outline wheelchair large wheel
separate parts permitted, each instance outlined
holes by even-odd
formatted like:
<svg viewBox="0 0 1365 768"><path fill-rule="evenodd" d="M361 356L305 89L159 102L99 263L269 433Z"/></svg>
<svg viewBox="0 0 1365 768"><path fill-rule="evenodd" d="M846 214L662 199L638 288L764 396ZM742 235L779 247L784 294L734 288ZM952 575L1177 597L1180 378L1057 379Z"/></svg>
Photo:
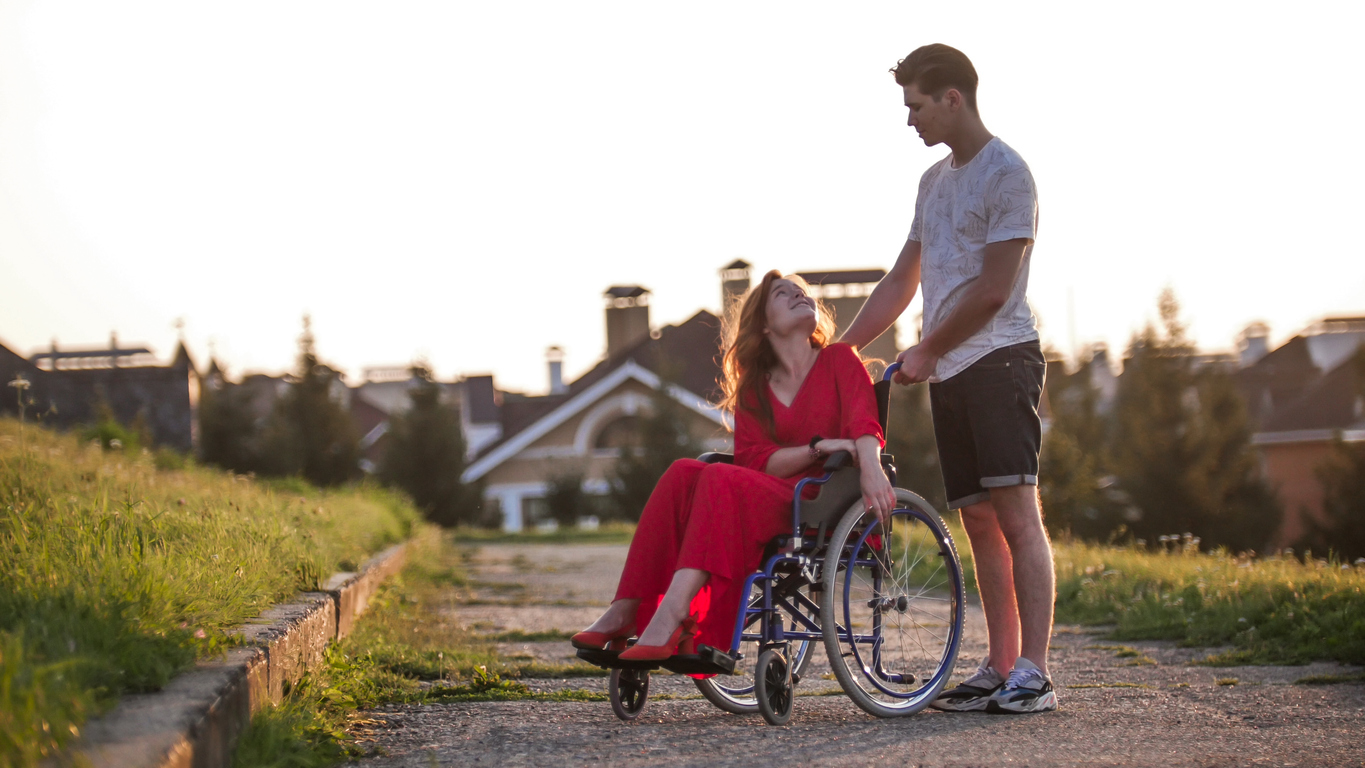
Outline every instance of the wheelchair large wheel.
<svg viewBox="0 0 1365 768"><path fill-rule="evenodd" d="M647 698L649 683L649 671L617 668L612 670L609 680L609 697L612 710L621 720L629 722L635 719L644 708Z"/></svg>
<svg viewBox="0 0 1365 768"><path fill-rule="evenodd" d="M846 513L833 534L825 564L821 616L824 641L833 672L846 693L861 709L880 717L904 716L920 711L939 694L952 672L963 634L965 594L961 566L951 537L939 515L921 497L898 487L888 536L874 514L866 512L860 502Z"/></svg>
<svg viewBox="0 0 1365 768"><path fill-rule="evenodd" d="M754 683L756 662L760 654L759 642L745 639L739 647L742 658L738 661L733 675L718 675L710 678L693 680L704 697L721 710L734 714L752 714L760 712ZM790 644L793 675L800 676L813 657L817 640L792 640ZM749 604L761 606L763 597L762 585L756 583L751 591ZM798 629L797 624L788 611L783 626L788 629ZM803 614L813 620L818 619L819 608L803 610ZM744 630L758 632L759 621L755 616Z"/></svg>
<svg viewBox="0 0 1365 768"><path fill-rule="evenodd" d="M785 725L790 721L794 703L793 699L794 687L787 659L782 653L774 649L768 649L759 656L755 672L755 687L759 711L767 723L774 725Z"/></svg>

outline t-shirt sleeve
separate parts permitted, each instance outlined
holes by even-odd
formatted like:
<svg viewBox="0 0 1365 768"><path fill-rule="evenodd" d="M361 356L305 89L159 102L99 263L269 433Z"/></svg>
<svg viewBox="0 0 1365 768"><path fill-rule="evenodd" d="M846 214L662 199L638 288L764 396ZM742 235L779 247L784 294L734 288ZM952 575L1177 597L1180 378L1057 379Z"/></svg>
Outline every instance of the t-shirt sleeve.
<svg viewBox="0 0 1365 768"><path fill-rule="evenodd" d="M1038 204L1036 188L1031 173L1026 165L1018 164L1003 168L992 176L986 187L984 198L987 221L986 243L993 243L1022 238L1033 240L1036 236Z"/></svg>
<svg viewBox="0 0 1365 768"><path fill-rule="evenodd" d="M736 408L734 416L735 420L734 442L735 448L735 464L761 472L765 471L769 459L780 447L768 435L756 415L742 408Z"/></svg>
<svg viewBox="0 0 1365 768"><path fill-rule="evenodd" d="M833 350L836 354L834 370L840 402L841 438L854 440L865 435L874 435L884 447L885 440L878 416L874 387L870 376L855 351L847 344L835 344Z"/></svg>
<svg viewBox="0 0 1365 768"><path fill-rule="evenodd" d="M938 166L932 166L922 176L918 187L912 224L907 240L917 242L923 242L923 214L926 203L927 193L930 186L930 176Z"/></svg>

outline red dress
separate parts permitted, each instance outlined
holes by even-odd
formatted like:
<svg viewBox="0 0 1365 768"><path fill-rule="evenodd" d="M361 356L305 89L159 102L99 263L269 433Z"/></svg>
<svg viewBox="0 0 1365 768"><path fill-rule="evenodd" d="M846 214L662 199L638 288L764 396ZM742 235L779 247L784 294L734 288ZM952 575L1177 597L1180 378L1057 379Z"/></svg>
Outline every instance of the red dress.
<svg viewBox="0 0 1365 768"><path fill-rule="evenodd" d="M635 625L642 631L650 622L677 569L689 568L707 571L711 577L692 602L691 611L699 616L700 642L728 651L746 577L758 569L764 547L774 536L791 531L793 487L804 477L822 474L820 464L814 463L803 473L783 478L764 473L769 457L781 447L806 446L813 437L852 439L871 434L883 441L871 379L853 348L840 342L823 348L789 407L782 405L766 386L763 394L772 404L775 439L771 438L755 416L739 408L735 416L735 464L706 464L689 458L674 462L659 481L645 507L631 545L615 599L640 599Z"/></svg>

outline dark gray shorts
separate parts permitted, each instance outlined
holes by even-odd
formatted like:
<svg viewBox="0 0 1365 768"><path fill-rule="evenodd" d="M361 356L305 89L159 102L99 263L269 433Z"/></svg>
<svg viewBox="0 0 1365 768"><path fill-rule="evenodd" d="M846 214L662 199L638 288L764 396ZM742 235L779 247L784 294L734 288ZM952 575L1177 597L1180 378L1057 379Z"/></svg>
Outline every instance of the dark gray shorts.
<svg viewBox="0 0 1365 768"><path fill-rule="evenodd" d="M1037 484L1041 438L1041 425L1038 410L1046 366L1038 340L996 349L948 380L930 385L931 406L941 467L950 510L989 500L989 488Z"/></svg>

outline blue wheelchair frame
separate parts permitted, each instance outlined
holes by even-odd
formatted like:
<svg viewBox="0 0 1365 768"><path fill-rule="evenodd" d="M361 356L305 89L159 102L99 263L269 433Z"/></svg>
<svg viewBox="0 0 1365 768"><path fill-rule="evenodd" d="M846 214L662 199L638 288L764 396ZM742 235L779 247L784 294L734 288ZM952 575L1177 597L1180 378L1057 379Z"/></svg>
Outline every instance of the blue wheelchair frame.
<svg viewBox="0 0 1365 768"><path fill-rule="evenodd" d="M865 543L882 527L878 520L864 527L848 553L826 551L823 558L818 557L821 548L829 548L827 524L842 517L861 494L850 487L846 474L841 489L828 499L804 498L807 488L825 486L841 468L852 466L852 455L842 450L827 458L822 476L804 478L796 484L792 504L792 534L775 538L778 551L766 558L761 569L747 576L729 649L725 651L699 644L695 655L677 655L661 661L619 660L617 650L578 650L578 657L601 667L637 675L661 667L679 674L734 675L743 642L757 642L760 654L774 648L790 661L787 643L823 641L826 635L818 620L821 606L800 591L807 586L823 587L820 569L828 567L866 567L871 569L873 594L882 594L884 561L866 557L843 561L845 555L872 551ZM873 624L868 632L854 633L845 593L842 622L836 622L836 636L848 644L865 677L884 694L906 700L915 694L892 690L886 686L915 684L915 676L892 673L883 668L881 649L884 640L882 610L893 606L873 605ZM901 365L894 362L874 386L880 423L885 433L891 380ZM893 458L883 452L881 462L893 487L897 481ZM733 462L733 456L711 452L698 458L709 463ZM803 522L803 506L819 500L824 506ZM910 507L904 510L934 528L926 512ZM936 685L952 669L940 668L926 683ZM954 659L961 634L955 632L948 649ZM960 566L952 556L949 567L955 569L954 578L960 583ZM860 646L871 646L869 663L864 664ZM755 586L761 584L761 601L754 593ZM617 711L622 718L633 717L633 713ZM784 617L789 618L794 626L787 628ZM814 527L815 536L804 535ZM891 544L883 538L882 549Z"/></svg>

